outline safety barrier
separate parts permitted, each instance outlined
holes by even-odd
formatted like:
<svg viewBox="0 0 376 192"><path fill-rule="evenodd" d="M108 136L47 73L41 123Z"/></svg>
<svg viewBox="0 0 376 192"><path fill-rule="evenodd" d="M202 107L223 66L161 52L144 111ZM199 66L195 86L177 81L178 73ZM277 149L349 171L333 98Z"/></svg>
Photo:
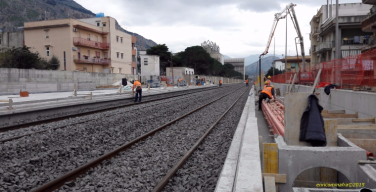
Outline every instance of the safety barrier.
<svg viewBox="0 0 376 192"><path fill-rule="evenodd" d="M320 82L326 84L335 84L340 86L344 88L365 87L376 87L376 50L372 50L358 55L350 55L345 57L341 59L337 59L321 63L304 68L300 69L300 71L294 72L287 72L283 74L276 75L271 78L271 82L282 83L289 83L291 74L297 74L296 84L312 84L317 75L318 70L322 68L322 72L320 76Z"/></svg>

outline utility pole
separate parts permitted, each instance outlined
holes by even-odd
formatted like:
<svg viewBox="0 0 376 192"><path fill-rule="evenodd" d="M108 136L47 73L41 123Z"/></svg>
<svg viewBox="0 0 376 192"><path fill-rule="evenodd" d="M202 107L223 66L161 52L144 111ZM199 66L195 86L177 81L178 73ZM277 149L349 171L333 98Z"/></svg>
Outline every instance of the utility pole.
<svg viewBox="0 0 376 192"><path fill-rule="evenodd" d="M341 53L340 46L341 48L340 42L341 44L340 40L339 25L338 15L339 13L339 5L338 1L340 0L336 0L336 24L335 28L336 27L335 31L336 35L335 46L335 53L336 59L341 59Z"/></svg>
<svg viewBox="0 0 376 192"><path fill-rule="evenodd" d="M173 67L172 56L172 52L171 54L171 65L172 79L172 84L174 84L174 80L173 71Z"/></svg>
<svg viewBox="0 0 376 192"><path fill-rule="evenodd" d="M287 61L287 34L288 30L287 32L288 23L287 20L288 22L288 17L286 16L286 36L285 51L285 67L286 69ZM288 14L288 6L286 6L286 15Z"/></svg>
<svg viewBox="0 0 376 192"><path fill-rule="evenodd" d="M274 75L275 61L275 36L274 39L274 52L273 61L274 59L273 64L274 62L273 67L273 77Z"/></svg>

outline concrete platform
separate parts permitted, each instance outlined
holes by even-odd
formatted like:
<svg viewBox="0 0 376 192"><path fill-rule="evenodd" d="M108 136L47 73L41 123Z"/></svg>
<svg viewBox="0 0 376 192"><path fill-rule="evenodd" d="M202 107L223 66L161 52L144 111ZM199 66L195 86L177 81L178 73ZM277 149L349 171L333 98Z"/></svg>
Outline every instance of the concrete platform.
<svg viewBox="0 0 376 192"><path fill-rule="evenodd" d="M259 144L257 119L255 115L255 107L254 103L255 101L254 96L250 96L248 99L242 115L226 158L226 160L217 183L215 192L231 192L235 191L240 192L259 192L263 191L262 176ZM251 94L255 92L251 89Z"/></svg>

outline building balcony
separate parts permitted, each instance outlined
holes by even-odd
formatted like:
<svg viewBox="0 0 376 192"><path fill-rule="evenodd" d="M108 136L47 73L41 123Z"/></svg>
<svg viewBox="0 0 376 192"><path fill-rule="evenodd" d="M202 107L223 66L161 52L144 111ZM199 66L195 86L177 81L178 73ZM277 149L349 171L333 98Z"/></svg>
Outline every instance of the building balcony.
<svg viewBox="0 0 376 192"><path fill-rule="evenodd" d="M317 53L318 52L322 52L332 50L332 49L335 45L335 43L333 42L322 42L321 44L317 45L315 49Z"/></svg>
<svg viewBox="0 0 376 192"><path fill-rule="evenodd" d="M131 39L132 43L136 43L136 37L135 36L131 36Z"/></svg>
<svg viewBox="0 0 376 192"><path fill-rule="evenodd" d="M96 58L91 57L87 56L82 56L78 57L78 55L74 55L73 58L75 63L78 64L88 64L105 65L109 65L110 63L110 59Z"/></svg>
<svg viewBox="0 0 376 192"><path fill-rule="evenodd" d="M313 45L311 48L312 53L313 52L316 52L317 45Z"/></svg>
<svg viewBox="0 0 376 192"><path fill-rule="evenodd" d="M132 55L136 55L136 53L137 55L136 50L132 50Z"/></svg>
<svg viewBox="0 0 376 192"><path fill-rule="evenodd" d="M363 20L361 25L362 31L367 32L375 32L376 30L376 12L373 13L369 15Z"/></svg>
<svg viewBox="0 0 376 192"><path fill-rule="evenodd" d="M376 5L376 0L362 0L363 5L364 4L367 4Z"/></svg>
<svg viewBox="0 0 376 192"><path fill-rule="evenodd" d="M77 37L73 38L73 44L77 46L82 46L89 47L93 48L106 50L109 49L109 43L103 43L99 42L86 39L84 38Z"/></svg>
<svg viewBox="0 0 376 192"><path fill-rule="evenodd" d="M132 68L136 68L137 67L136 62L132 62L131 65Z"/></svg>

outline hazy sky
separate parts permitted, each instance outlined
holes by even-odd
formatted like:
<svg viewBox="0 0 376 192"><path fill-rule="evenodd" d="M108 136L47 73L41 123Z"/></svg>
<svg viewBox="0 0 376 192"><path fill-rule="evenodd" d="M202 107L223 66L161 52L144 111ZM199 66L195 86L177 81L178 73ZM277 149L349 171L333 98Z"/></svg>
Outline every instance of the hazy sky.
<svg viewBox="0 0 376 192"><path fill-rule="evenodd" d="M274 18L274 14L281 11L290 2L286 0L141 0L137 1L133 0L106 0L105 3L97 3L91 0L74 0L78 3L95 13L103 12L107 16L114 17L125 29L139 34L160 44L166 44L172 52L179 52L190 46L199 45L206 40L210 40L216 43L220 46L221 53L233 57L246 57L252 54L261 54L265 49ZM327 0L296 0L292 3L297 4L295 9L304 40L306 56L309 54L310 41L309 39L310 27L309 23L315 13L316 14L321 5L326 4ZM286 19L279 21L276 32L276 54L280 55L285 53ZM296 54L296 50L294 40L297 34L289 17L288 22L288 55ZM361 0L339 0L339 3L361 3ZM269 54L273 54L274 48L272 44Z"/></svg>

